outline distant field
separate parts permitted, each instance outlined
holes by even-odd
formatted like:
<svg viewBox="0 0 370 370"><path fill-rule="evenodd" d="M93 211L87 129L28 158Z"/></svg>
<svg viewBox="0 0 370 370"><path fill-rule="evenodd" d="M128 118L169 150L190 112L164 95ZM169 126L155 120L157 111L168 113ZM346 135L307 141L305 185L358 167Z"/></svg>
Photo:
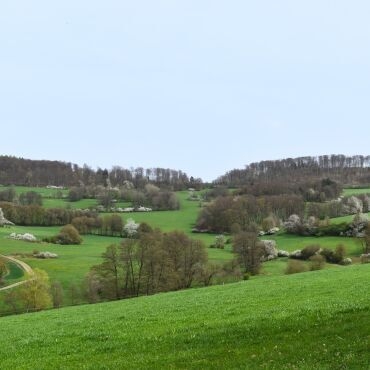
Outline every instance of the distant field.
<svg viewBox="0 0 370 370"><path fill-rule="evenodd" d="M0 241L1 245L0 250L2 254L9 254L32 255L34 250L43 251L47 251L58 254L59 259L38 259L25 256L21 259L34 268L36 267L46 270L51 279L60 281L64 287L68 287L72 283L80 284L90 267L101 262L101 254L105 251L106 247L112 243L119 243L121 239L117 238L94 236L83 236L84 241L80 246L64 246L45 243L31 243L23 241L12 240L4 238L10 233L14 231L18 233L30 232L40 239L46 236L54 235L61 229L57 227L14 227L10 229L0 229Z"/></svg>
<svg viewBox="0 0 370 370"><path fill-rule="evenodd" d="M343 195L348 196L362 194L370 194L370 188L346 188L344 189L343 190Z"/></svg>
<svg viewBox="0 0 370 370"><path fill-rule="evenodd" d="M44 243L29 243L22 241L11 240L4 238L12 232L22 233L29 232L33 234L39 239L57 234L60 229L59 227L25 227L15 226L15 227L0 229L0 252L4 254L16 253L25 254L32 254L33 250L48 251L58 254L59 258L54 260L41 260L27 257L21 258L33 268L37 267L47 271L51 279L60 281L64 287L68 287L72 283L79 284L92 266L101 262L101 255L105 250L107 246L113 243L119 243L122 239L115 237L105 237L89 235L83 237L83 243L79 246L63 246ZM190 237L202 240L208 245L214 242L215 236L206 234L191 234L191 228L192 228L199 210L198 202L191 202L186 200L187 192L181 192L179 196L181 204L181 210L175 211L147 212L138 212L127 214L121 214L124 220L132 218L137 222L147 222L153 227L160 227L163 231L180 230L184 230ZM229 246L225 250L215 249L208 249L209 259L216 261L223 261L230 260L233 256Z"/></svg>
<svg viewBox="0 0 370 370"><path fill-rule="evenodd" d="M18 195L22 193L30 192L31 191L35 192L39 194L44 198L54 198L60 193L64 196L68 196L68 189L51 189L44 187L36 187L16 186L11 186L13 187L7 186L0 186L0 191L4 190L8 188L14 188L17 194Z"/></svg>
<svg viewBox="0 0 370 370"><path fill-rule="evenodd" d="M303 249L306 245L319 244L323 248L335 249L336 245L342 244L345 246L346 250L348 256L359 256L362 252L362 248L361 244L357 239L348 237L334 237L330 236L318 237L308 237L286 234L280 234L262 238L265 239L271 239L276 241L278 249L282 249L291 252L298 249Z"/></svg>
<svg viewBox="0 0 370 370"><path fill-rule="evenodd" d="M43 206L46 208L63 208L82 209L86 209L91 207L95 207L98 205L96 199L82 199L78 201L72 202L71 202L66 199L43 199Z"/></svg>
<svg viewBox="0 0 370 370"><path fill-rule="evenodd" d="M23 278L24 274L23 270L15 263L11 262L7 262L6 264L8 269L9 269L9 274L5 277L5 281L10 284Z"/></svg>
<svg viewBox="0 0 370 370"><path fill-rule="evenodd" d="M370 361L370 300L368 279L370 272L370 265L360 265L272 278L266 277L228 285L188 290L95 305L89 305L0 318L2 331L7 334L0 337L0 349L1 367L5 369L49 369L53 368L114 369L304 369L368 369Z"/></svg>
<svg viewBox="0 0 370 370"><path fill-rule="evenodd" d="M345 222L349 223L352 222L355 215L350 215L346 216L338 217L330 219L330 222L334 224L336 224ZM366 213L369 219L370 219L370 213Z"/></svg>

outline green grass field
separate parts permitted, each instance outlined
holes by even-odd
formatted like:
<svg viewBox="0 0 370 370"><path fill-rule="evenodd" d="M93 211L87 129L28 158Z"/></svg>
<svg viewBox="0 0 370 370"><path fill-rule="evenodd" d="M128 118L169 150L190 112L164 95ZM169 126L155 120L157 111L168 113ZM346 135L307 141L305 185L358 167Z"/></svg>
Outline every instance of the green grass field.
<svg viewBox="0 0 370 370"><path fill-rule="evenodd" d="M82 199L78 201L74 202L69 201L66 199L43 199L43 206L46 208L61 208L82 209L86 209L91 207L95 207L98 205L96 199Z"/></svg>
<svg viewBox="0 0 370 370"><path fill-rule="evenodd" d="M266 277L228 285L189 290L102 304L81 306L1 318L1 328L6 335L0 336L0 348L1 368L12 369L200 369L367 369L370 362L370 297L368 293L370 265L359 265L348 267L272 278Z"/></svg>
<svg viewBox="0 0 370 370"><path fill-rule="evenodd" d="M334 224L343 223L343 222L350 223L352 222L355 215L346 215L348 216L343 216L330 219L330 222ZM366 213L369 219L370 219L370 212L368 213Z"/></svg>
<svg viewBox="0 0 370 370"><path fill-rule="evenodd" d="M45 243L31 243L23 241L11 240L6 238L12 231L19 233L32 232L37 238L41 239L42 237L54 235L61 229L57 227L13 227L8 229L0 229L0 241L1 245L0 249L2 254L14 254L19 255L21 259L33 268L39 268L45 270L49 275L52 280L60 281L66 289L71 283L80 284L86 274L93 265L101 263L101 255L105 250L107 246L113 243L119 243L121 239L117 238L96 236L84 236L82 245L64 246ZM32 255L34 250L43 251L47 251L58 254L58 259L37 259L26 255Z"/></svg>
<svg viewBox="0 0 370 370"><path fill-rule="evenodd" d="M6 286L20 280L24 277L24 271L15 263L11 262L7 262L6 264L9 272L5 277Z"/></svg>
<svg viewBox="0 0 370 370"><path fill-rule="evenodd" d="M66 189L51 189L44 187L36 187L16 186L12 186L12 187L15 191L18 196L22 193L30 192L31 191L35 192L39 194L44 198L55 198L60 193L64 196L68 196L68 190ZM5 186L0 186L0 192L11 187Z"/></svg>
<svg viewBox="0 0 370 370"><path fill-rule="evenodd" d="M345 196L349 196L363 194L370 194L370 188L347 188L343 189L343 195Z"/></svg>

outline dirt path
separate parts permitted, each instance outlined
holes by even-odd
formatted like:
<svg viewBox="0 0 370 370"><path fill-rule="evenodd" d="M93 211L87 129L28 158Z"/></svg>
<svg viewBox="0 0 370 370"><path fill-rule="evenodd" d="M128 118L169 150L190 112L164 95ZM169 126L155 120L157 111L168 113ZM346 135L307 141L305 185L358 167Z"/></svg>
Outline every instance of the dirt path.
<svg viewBox="0 0 370 370"><path fill-rule="evenodd" d="M34 273L34 272L31 267L22 261L21 261L9 256L0 255L0 257L8 260L15 263L19 266L29 275L29 279L22 281L0 288L0 291L7 290L23 284L33 279Z"/></svg>

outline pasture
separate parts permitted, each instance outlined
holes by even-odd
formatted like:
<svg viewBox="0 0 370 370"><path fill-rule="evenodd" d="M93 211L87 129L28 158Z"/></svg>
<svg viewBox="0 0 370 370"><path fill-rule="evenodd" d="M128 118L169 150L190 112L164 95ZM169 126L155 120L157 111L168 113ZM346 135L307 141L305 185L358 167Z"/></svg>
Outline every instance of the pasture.
<svg viewBox="0 0 370 370"><path fill-rule="evenodd" d="M367 188L344 188L343 191L343 195L345 196L349 196L356 195L354 196L361 194L370 194L370 188L366 187Z"/></svg>
<svg viewBox="0 0 370 370"><path fill-rule="evenodd" d="M82 244L78 246L63 246L46 243L29 243L22 241L6 239L11 232L22 233L29 232L33 234L39 239L57 234L60 229L59 227L26 227L16 226L9 228L0 228L0 252L4 254L16 254L33 268L41 268L48 273L52 281L56 280L61 282L64 288L68 288L71 284L80 285L91 266L101 263L101 255L107 246L114 243L119 243L122 239L115 237L109 237L90 235L84 235ZM215 235L205 234L195 234L191 232L200 209L199 201L187 201L188 191L177 192L180 203L180 209L175 211L165 211L120 213L125 222L130 218L134 219L137 223L145 222L154 227L158 227L164 231L181 230L191 237L202 240L208 247L215 241ZM280 233L266 238L276 240L278 249L283 249L290 252L304 247L311 244L319 244L323 248L333 249L339 244L344 244L348 256L353 257L362 254L362 245L357 239L334 237L302 237ZM229 243L224 249L218 249L208 248L209 260L217 262L228 261L234 257ZM270 275L282 275L286 265L286 260L280 259L263 264L263 274ZM51 260L43 260L32 258L33 250L46 251L58 254L59 258ZM57 199L43 198L47 202L66 202L62 199ZM92 204L95 200L84 199L85 205ZM31 188L16 187L17 191L27 191ZM45 192L50 189L41 189ZM76 204L80 202L68 203L69 204Z"/></svg>
<svg viewBox="0 0 370 370"><path fill-rule="evenodd" d="M1 328L8 335L0 337L1 368L33 369L68 368L101 369L113 368L126 369L155 369L160 368L175 369L243 369L250 368L290 369L366 369L370 361L370 328L368 282L370 268L368 264L276 277L263 277L259 279L220 286L188 290L95 305L71 307L31 314L5 317L1 318Z"/></svg>

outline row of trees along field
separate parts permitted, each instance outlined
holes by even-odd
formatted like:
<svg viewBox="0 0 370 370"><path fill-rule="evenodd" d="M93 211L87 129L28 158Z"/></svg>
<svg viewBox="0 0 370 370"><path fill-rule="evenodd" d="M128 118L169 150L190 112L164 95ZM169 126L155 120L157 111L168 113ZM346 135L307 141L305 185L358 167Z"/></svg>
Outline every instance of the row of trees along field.
<svg viewBox="0 0 370 370"><path fill-rule="evenodd" d="M3 211L5 218L17 225L24 226L62 226L71 223L74 218L83 216L96 218L97 216L96 212L78 210L63 208L46 208L36 205L19 205L9 202L0 202L0 207Z"/></svg>
<svg viewBox="0 0 370 370"><path fill-rule="evenodd" d="M252 191L258 191L259 187L269 183L268 190L270 194L274 187L281 188L281 185L291 187L291 183L298 184L324 178L330 178L335 181L346 185L363 184L370 184L370 156L354 155L356 156L334 155L325 155L314 157L303 157L264 161L249 164L243 169L235 169L228 172L224 175L215 180L215 184L224 185L231 187L241 187L246 186ZM281 192L282 190L274 190Z"/></svg>
<svg viewBox="0 0 370 370"><path fill-rule="evenodd" d="M48 209L38 206L21 206L6 202L0 202L0 207L3 211L5 218L14 223L21 226L62 226L72 224L81 235L88 234L110 236L124 236L124 222L122 217L117 214L105 214L101 216L97 213L92 211L79 210L60 208L52 208Z"/></svg>
<svg viewBox="0 0 370 370"><path fill-rule="evenodd" d="M151 168L145 169L141 167L126 169L119 166L114 166L110 170L98 168L97 171L84 164L83 168L75 164L57 161L37 160L32 160L7 156L0 156L0 184L5 185L44 186L50 185L70 187L82 184L87 185L117 186L121 185L126 181L132 182L136 188L143 188L146 184L151 183L161 187L166 187L176 190L181 190L191 187L199 187L202 182L199 178L190 177L182 171L162 168Z"/></svg>

